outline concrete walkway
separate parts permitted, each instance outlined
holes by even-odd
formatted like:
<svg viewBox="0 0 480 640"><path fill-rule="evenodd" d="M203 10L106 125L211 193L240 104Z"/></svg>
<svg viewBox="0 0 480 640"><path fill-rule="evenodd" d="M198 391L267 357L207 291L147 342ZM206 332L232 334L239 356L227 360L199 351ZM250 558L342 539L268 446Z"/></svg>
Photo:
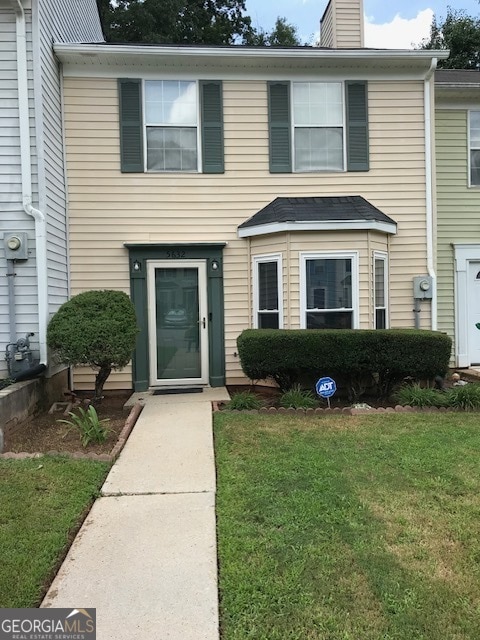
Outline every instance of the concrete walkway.
<svg viewBox="0 0 480 640"><path fill-rule="evenodd" d="M217 562L215 516L215 474L210 401L229 399L225 389L206 389L202 394L143 395L145 406L124 449L104 483L102 497L97 500L81 529L43 602L41 607L97 608L97 640L143 640L148 637L166 640L218 640Z"/></svg>

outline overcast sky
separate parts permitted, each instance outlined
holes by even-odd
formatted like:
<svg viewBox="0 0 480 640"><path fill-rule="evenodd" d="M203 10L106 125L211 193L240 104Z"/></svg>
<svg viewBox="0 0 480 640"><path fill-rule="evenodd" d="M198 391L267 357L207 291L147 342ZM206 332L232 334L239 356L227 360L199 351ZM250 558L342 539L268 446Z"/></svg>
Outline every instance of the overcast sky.
<svg viewBox="0 0 480 640"><path fill-rule="evenodd" d="M464 9L468 14L479 17L480 5L476 0L364 0L365 22L365 46L375 48L412 48L412 44L416 44L429 35L429 29L434 13L440 19L446 15L448 5L457 10ZM319 21L327 4L327 0L246 0L247 13L251 16L255 26L270 30L273 26L277 16L284 17L291 23L297 26L302 41L312 44L318 38L319 28Z"/></svg>

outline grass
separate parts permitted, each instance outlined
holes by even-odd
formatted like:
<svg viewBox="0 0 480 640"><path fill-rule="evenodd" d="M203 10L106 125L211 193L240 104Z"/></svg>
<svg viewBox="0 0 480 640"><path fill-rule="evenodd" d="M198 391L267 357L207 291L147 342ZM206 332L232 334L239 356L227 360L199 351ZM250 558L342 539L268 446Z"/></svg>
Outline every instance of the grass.
<svg viewBox="0 0 480 640"><path fill-rule="evenodd" d="M477 414L407 414L345 417L341 416L316 417L253 415L216 413L215 434L218 475L217 503L222 640L398 640L477 639L480 623L480 427Z"/></svg>
<svg viewBox="0 0 480 640"><path fill-rule="evenodd" d="M72 532L85 514L92 501L96 497L109 469L109 464L86 460L75 460L64 458L43 457L39 459L13 460L0 460L0 544L2 560L0 564L0 607L26 608L38 606L44 594L44 590L68 547Z"/></svg>

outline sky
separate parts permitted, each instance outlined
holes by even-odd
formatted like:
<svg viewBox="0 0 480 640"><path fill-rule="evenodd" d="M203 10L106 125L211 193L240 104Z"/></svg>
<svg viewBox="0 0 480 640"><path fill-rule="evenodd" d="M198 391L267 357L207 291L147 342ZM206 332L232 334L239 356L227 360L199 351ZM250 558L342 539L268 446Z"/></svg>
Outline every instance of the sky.
<svg viewBox="0 0 480 640"><path fill-rule="evenodd" d="M456 10L464 10L468 14L476 17L480 17L480 3L476 0L364 0L365 26L365 47L401 49L411 48L429 36L431 22L434 13L439 20L446 15L448 5ZM289 23L296 25L302 42L313 44L319 34L319 21L326 7L328 0L246 0L247 14L251 16L254 26L269 30L273 27L277 16L285 17Z"/></svg>

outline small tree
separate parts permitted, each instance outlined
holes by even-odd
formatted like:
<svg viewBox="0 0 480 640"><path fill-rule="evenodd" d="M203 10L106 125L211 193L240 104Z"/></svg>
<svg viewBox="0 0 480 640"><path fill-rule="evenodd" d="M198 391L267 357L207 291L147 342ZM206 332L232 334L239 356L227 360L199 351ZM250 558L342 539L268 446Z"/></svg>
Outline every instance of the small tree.
<svg viewBox="0 0 480 640"><path fill-rule="evenodd" d="M57 360L68 367L83 364L98 370L95 381L95 400L101 400L104 385L113 369L121 369L127 365L130 360L138 331L134 307L128 296L124 292L109 290L88 291L75 296L61 306L50 322L47 332L47 342Z"/></svg>

